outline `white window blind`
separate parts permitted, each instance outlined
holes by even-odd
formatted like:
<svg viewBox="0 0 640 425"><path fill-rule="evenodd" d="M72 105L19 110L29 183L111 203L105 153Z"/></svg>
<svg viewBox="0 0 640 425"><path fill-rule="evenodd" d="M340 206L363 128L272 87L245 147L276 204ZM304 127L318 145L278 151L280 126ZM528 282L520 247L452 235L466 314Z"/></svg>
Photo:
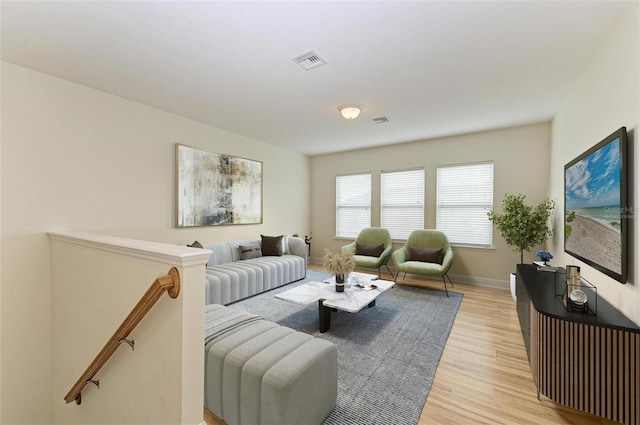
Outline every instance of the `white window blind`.
<svg viewBox="0 0 640 425"><path fill-rule="evenodd" d="M492 226L487 216L487 212L493 208L493 179L494 163L482 163L446 166L438 166L437 172L436 228L444 232L451 243L487 246L492 245Z"/></svg>
<svg viewBox="0 0 640 425"><path fill-rule="evenodd" d="M371 227L371 173L362 174L336 176L336 236L341 237L356 238L361 230L365 228Z"/></svg>
<svg viewBox="0 0 640 425"><path fill-rule="evenodd" d="M388 229L391 235L392 239L401 240L407 239L412 230L424 228L424 190L425 172L424 168L389 172L382 171L381 176L381 227Z"/></svg>

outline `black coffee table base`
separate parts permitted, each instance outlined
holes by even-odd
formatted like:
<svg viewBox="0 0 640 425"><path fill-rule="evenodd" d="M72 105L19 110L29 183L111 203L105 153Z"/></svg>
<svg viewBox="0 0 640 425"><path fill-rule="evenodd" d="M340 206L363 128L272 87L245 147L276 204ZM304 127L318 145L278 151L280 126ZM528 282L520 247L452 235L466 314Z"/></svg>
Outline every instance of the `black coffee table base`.
<svg viewBox="0 0 640 425"><path fill-rule="evenodd" d="M324 333L330 329L331 316L331 312L337 312L337 309L329 307L323 306L324 299L320 299L318 302L319 324L319 329L320 333ZM368 305L369 308L375 306L376 302L375 299L370 303Z"/></svg>

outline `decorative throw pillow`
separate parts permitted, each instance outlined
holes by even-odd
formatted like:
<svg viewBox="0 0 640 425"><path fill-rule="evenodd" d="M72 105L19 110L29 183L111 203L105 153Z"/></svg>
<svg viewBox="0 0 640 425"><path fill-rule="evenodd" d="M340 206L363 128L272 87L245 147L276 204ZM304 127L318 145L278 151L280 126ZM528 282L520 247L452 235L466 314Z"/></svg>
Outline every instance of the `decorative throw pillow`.
<svg viewBox="0 0 640 425"><path fill-rule="evenodd" d="M191 244L187 244L188 247L198 248L202 249L204 248L203 245L196 240Z"/></svg>
<svg viewBox="0 0 640 425"><path fill-rule="evenodd" d="M442 264L443 258L443 253L442 248L425 248L409 247L409 260L414 261L418 261L425 262Z"/></svg>
<svg viewBox="0 0 640 425"><path fill-rule="evenodd" d="M239 245L240 256L240 260L244 260L261 257L262 253L260 246L256 245Z"/></svg>
<svg viewBox="0 0 640 425"><path fill-rule="evenodd" d="M379 257L384 250L384 244L374 244L356 243L356 255L370 256L375 257Z"/></svg>
<svg viewBox="0 0 640 425"><path fill-rule="evenodd" d="M283 235L277 236L269 236L261 235L262 241L262 248L261 248L263 256L282 256L284 251L283 248Z"/></svg>

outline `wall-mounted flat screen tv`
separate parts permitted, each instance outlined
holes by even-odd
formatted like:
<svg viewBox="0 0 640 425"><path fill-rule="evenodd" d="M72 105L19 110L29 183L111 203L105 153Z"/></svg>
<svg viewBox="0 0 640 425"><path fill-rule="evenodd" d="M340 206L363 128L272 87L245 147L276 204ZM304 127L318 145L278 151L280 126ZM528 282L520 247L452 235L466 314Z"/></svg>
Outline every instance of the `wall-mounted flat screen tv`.
<svg viewBox="0 0 640 425"><path fill-rule="evenodd" d="M625 284L627 277L627 219L630 212L627 202L627 135L626 128L622 127L570 162L565 165L565 210L564 214L565 236L564 250L569 254L616 280Z"/></svg>

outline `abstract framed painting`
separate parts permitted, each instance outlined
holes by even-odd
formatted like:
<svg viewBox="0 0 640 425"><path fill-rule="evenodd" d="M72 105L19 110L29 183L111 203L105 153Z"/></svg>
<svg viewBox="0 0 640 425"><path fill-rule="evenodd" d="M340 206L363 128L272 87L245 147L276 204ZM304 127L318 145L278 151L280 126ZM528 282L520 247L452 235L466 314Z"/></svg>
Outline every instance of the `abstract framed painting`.
<svg viewBox="0 0 640 425"><path fill-rule="evenodd" d="M177 227L189 227L262 223L262 162L234 156L205 151L176 143L177 181Z"/></svg>

